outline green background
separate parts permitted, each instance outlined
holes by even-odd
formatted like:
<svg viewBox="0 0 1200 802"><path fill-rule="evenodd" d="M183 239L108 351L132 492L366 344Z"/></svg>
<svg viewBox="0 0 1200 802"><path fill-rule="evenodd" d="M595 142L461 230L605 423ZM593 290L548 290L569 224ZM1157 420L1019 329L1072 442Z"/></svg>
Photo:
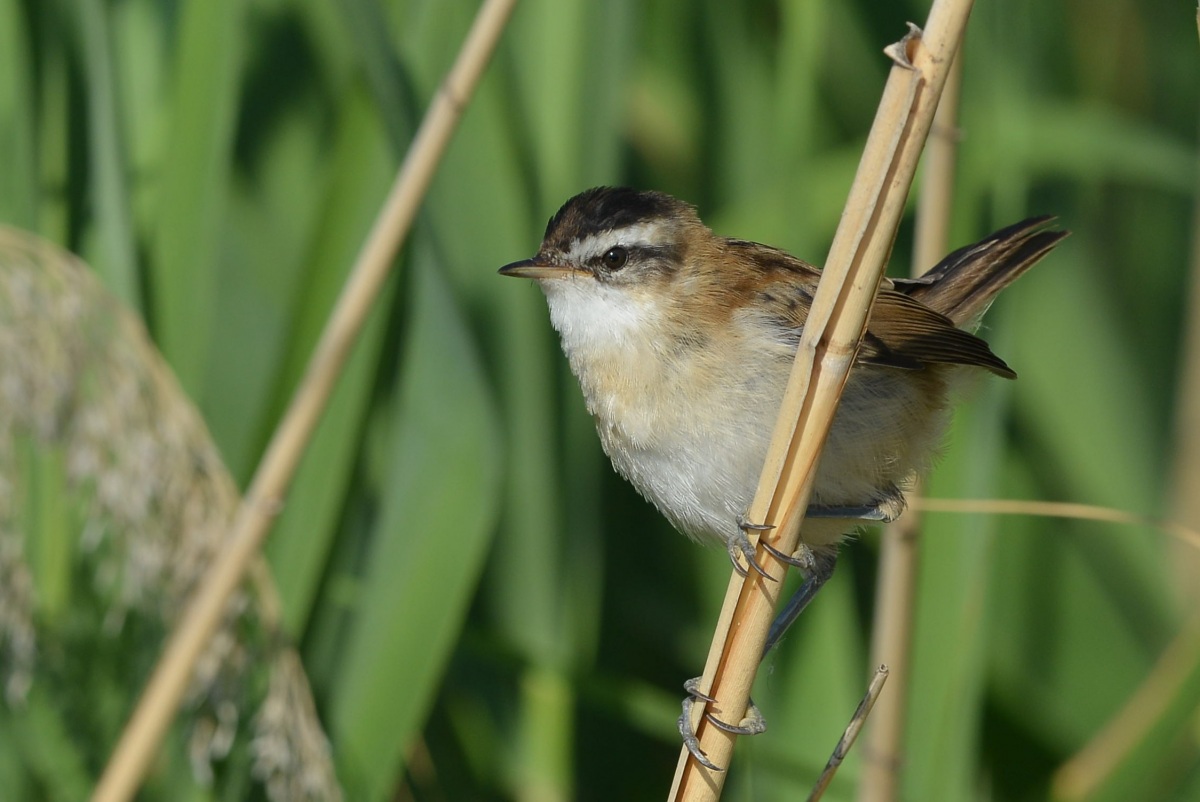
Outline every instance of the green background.
<svg viewBox="0 0 1200 802"><path fill-rule="evenodd" d="M683 680L700 672L729 572L725 554L684 540L608 468L533 284L498 278L495 268L535 252L545 221L569 195L599 183L662 189L693 202L717 233L775 244L819 264L828 248L889 64L881 49L928 13L924 4L830 0L730 3L717 0L527 0L519 4L304 465L266 550L282 594L287 633L302 655L348 799L664 799L679 748L675 725ZM239 486L248 480L434 89L454 56L477 4L460 0L0 0L0 218L77 251L140 316L204 419ZM1184 2L982 0L967 33L953 232L956 247L1027 215L1053 212L1074 235L996 305L983 332L1021 379L983 382L962 410L929 490L930 495L1074 500L1169 517L1172 486L1200 493L1200 477L1173 473L1175 398L1184 366L1200 91L1194 6ZM919 593L905 799L1049 799L1054 773L1121 709L1196 608L1197 555L1152 530L1056 520L930 515ZM849 543L838 574L761 673L755 696L771 724L767 734L739 742L727 799L803 799L866 685L878 535ZM1094 799L1200 799L1200 668L1193 648L1177 696ZM112 742L71 731L0 760L0 786L21 798L67 798L101 768ZM188 793L198 799L262 795L228 779ZM184 760L158 762L158 789L192 782ZM853 800L858 761L853 756L825 799ZM0 741L29 724L20 710L0 705ZM116 732L134 699L129 695L98 712ZM892 270L907 272L912 215L901 231ZM43 617L43 645L61 636ZM144 678L145 658L126 669Z"/></svg>

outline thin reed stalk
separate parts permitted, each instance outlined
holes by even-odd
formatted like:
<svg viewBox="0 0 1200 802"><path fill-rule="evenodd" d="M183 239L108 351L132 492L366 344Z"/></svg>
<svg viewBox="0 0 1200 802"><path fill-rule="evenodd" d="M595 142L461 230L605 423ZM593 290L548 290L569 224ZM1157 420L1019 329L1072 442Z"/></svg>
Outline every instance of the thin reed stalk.
<svg viewBox="0 0 1200 802"><path fill-rule="evenodd" d="M889 666L881 665L877 669L868 687L867 691L851 719L808 798L808 802L818 802L831 784L835 775L865 724L866 720L879 700L883 687L889 676Z"/></svg>
<svg viewBox="0 0 1200 802"><path fill-rule="evenodd" d="M232 593L241 584L284 500L291 479L332 392L369 311L391 269L392 262L410 228L440 160L515 5L515 0L487 0L479 11L455 61L432 102L324 330L300 384L270 442L236 514L226 546L205 576L171 637L93 793L94 802L116 802L133 798L178 706L200 654L219 623Z"/></svg>

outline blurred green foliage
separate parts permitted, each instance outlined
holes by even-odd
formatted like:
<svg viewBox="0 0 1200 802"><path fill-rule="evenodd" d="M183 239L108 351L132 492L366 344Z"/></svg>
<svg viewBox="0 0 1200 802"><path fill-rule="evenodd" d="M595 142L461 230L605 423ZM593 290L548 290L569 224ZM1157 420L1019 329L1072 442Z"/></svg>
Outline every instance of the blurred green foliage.
<svg viewBox="0 0 1200 802"><path fill-rule="evenodd" d="M881 53L926 6L869 1L529 0L520 4L318 433L267 549L283 598L287 633L302 653L348 799L649 799L665 797L679 744L674 730L683 679L699 673L729 571L725 554L689 545L610 471L553 336L538 289L495 276L496 267L534 252L544 220L571 194L601 182L659 188L690 200L718 233L769 242L819 263L832 236L889 63ZM0 0L0 221L30 229L83 255L115 295L137 310L209 427L232 473L244 486L294 385L418 121L478 5L464 0ZM1200 92L1193 8L1184 3L982 1L975 8L966 45L954 238L961 245L1028 214L1054 212L1074 235L995 307L986 334L1022 378L983 384L959 417L929 494L1077 500L1165 515L1173 408L1187 306ZM1063 521L929 516L920 591L905 798L926 801L1048 799L1054 771L1092 738L1138 688L1188 614L1182 599L1200 570L1158 533ZM773 800L805 795L866 685L876 537L849 543L840 573L765 667L755 695L772 727L740 744L726 798ZM112 746L62 724L35 682L29 709L54 729L16 754L37 756L43 769L12 759L12 710L0 706L0 787L31 799L77 798ZM1094 799L1200 799L1200 687L1190 682L1152 737ZM118 730L149 667L137 664L122 698L103 700L104 734ZM158 790L189 775L185 760L167 757L156 766ZM853 799L857 758L852 756L826 800ZM76 520L66 511L43 516L48 538ZM60 635L50 614L37 623L44 650ZM53 477L53 456L27 456L21 464ZM39 509L53 509L53 480L36 485ZM53 607L71 600L65 587L38 588ZM907 270L908 229L897 244L895 271ZM88 560L69 548L40 558Z"/></svg>

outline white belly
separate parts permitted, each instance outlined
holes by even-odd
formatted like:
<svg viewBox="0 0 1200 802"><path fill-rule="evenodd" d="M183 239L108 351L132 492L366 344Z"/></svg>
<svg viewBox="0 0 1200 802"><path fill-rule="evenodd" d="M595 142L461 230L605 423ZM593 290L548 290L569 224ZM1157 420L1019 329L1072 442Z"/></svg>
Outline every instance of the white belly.
<svg viewBox="0 0 1200 802"><path fill-rule="evenodd" d="M727 416L715 415L692 426L683 425L675 415L645 416L637 437L615 422L596 419L602 442L616 469L685 533L697 538L716 537L723 541L736 532L739 520L744 520L756 490L782 394L782 390L754 398L744 396L732 405L724 401L714 405L727 410ZM893 484L902 486L919 466L912 445L899 437L901 419L920 411L912 386L899 371L882 368L859 368L860 375L851 377L826 444L810 503L828 506L864 506L878 502ZM834 542L854 526L854 522L815 520L806 523L801 537L812 546ZM938 425L938 416L926 416L920 437L935 440L940 432L925 430Z"/></svg>

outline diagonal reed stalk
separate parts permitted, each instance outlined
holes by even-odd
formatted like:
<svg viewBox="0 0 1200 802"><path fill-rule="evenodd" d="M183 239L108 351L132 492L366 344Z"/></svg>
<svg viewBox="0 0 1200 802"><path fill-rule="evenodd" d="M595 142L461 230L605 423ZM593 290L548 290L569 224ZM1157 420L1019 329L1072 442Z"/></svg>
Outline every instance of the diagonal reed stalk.
<svg viewBox="0 0 1200 802"><path fill-rule="evenodd" d="M806 802L818 802L831 784L837 772L880 697L883 687L889 676L889 668L885 665L880 665L870 683L867 691L851 719Z"/></svg>
<svg viewBox="0 0 1200 802"><path fill-rule="evenodd" d="M921 517L914 510L883 529L871 648L871 662L888 665L891 671L891 690L875 707L864 745L863 771L858 790L860 802L888 802L899 797L909 686L909 676L917 577L919 568ZM947 253L958 140L957 117L963 59L957 55L936 113L924 159L923 178L918 200L912 267L912 275L920 275Z"/></svg>
<svg viewBox="0 0 1200 802"><path fill-rule="evenodd" d="M853 360L891 248L919 157L972 5L971 0L934 0L924 32L914 29L888 51L894 63L804 329L749 520L772 526L773 546L786 554L795 552L820 453ZM756 558L775 581L768 581L751 570L745 578L733 573L699 688L716 701L695 707L695 730L702 749L716 766L729 766L735 736L711 725L703 715L706 710L728 722L742 719L787 568L760 545ZM708 770L692 759L685 747L681 752L669 799L694 801L719 799L727 772Z"/></svg>
<svg viewBox="0 0 1200 802"><path fill-rule="evenodd" d="M515 4L515 0L486 0L480 9L456 59L431 104L321 336L301 382L271 440L235 516L226 546L203 580L176 627L94 791L94 802L115 802L132 799L178 707L197 660L218 625L231 594L243 580L283 502L290 481L333 390L362 325L391 268L392 262L412 223L451 136L491 56Z"/></svg>

